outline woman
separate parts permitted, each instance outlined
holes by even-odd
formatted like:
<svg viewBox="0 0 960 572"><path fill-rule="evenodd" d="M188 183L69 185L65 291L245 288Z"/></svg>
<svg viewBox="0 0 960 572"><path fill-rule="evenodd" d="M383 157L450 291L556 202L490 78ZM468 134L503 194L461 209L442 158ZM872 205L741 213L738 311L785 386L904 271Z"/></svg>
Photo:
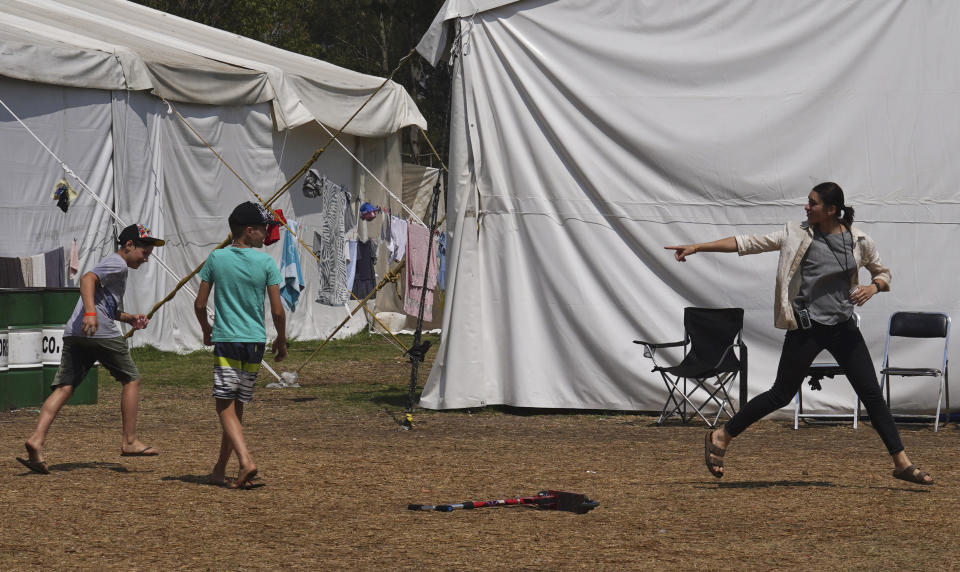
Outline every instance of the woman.
<svg viewBox="0 0 960 572"><path fill-rule="evenodd" d="M725 238L707 243L664 247L673 251L677 261L684 262L688 256L701 252L736 252L743 255L780 250L775 297L775 326L787 330L775 382L770 390L757 396L740 409L722 429L708 432L705 439L705 460L708 470L719 479L724 474L723 457L731 441L754 422L789 403L798 390L810 365L821 350L827 349L842 368L863 404L894 462L893 476L912 483L931 485L934 478L911 463L905 452L892 416L882 397L871 357L853 316L854 305L861 306L879 292L889 290L890 272L882 265L873 240L853 226L854 208L845 205L843 191L836 183L826 182L815 186L809 194L805 222L789 222L781 230L765 235L745 235ZM865 286L858 285L858 269L866 266L873 280Z"/></svg>

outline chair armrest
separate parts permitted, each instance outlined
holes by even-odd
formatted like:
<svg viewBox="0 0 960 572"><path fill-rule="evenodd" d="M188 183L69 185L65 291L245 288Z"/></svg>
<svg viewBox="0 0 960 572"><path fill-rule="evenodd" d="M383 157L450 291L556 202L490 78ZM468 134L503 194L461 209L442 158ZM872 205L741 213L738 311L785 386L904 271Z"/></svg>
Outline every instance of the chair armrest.
<svg viewBox="0 0 960 572"><path fill-rule="evenodd" d="M644 357L652 359L657 367L657 363L655 357L656 350L661 348L678 347L683 347L687 345L688 341L686 340L676 342L660 343L654 343L641 340L634 340L633 343L643 345L644 347L643 353Z"/></svg>
<svg viewBox="0 0 960 572"><path fill-rule="evenodd" d="M640 340L634 340L633 343L643 345L654 349L670 347L677 347L685 345L688 342L683 341L664 343L656 343L648 342Z"/></svg>

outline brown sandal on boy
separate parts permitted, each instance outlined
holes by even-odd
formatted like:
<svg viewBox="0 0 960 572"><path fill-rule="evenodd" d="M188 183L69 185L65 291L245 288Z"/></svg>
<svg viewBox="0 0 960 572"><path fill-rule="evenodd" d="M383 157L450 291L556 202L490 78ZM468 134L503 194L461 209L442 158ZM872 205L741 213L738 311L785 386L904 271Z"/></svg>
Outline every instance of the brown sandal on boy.
<svg viewBox="0 0 960 572"><path fill-rule="evenodd" d="M901 470L894 469L893 474L895 478L916 484L925 485L930 485L934 484L934 481L928 472L923 471L914 465L912 464ZM929 476L932 480L926 481L924 478Z"/></svg>
<svg viewBox="0 0 960 572"><path fill-rule="evenodd" d="M724 473L722 469L724 464L722 458L725 454L725 449L715 445L712 441L713 430L709 430L705 437L705 446L704 450L705 458L705 464L712 475L718 478L722 477ZM715 458L711 458L712 454Z"/></svg>

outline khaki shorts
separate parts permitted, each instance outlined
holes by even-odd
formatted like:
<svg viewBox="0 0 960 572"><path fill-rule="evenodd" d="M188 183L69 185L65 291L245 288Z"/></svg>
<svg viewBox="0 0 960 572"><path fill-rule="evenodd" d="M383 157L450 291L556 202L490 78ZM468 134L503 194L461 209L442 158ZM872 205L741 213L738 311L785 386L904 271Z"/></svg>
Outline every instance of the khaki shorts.
<svg viewBox="0 0 960 572"><path fill-rule="evenodd" d="M61 362L51 387L55 388L62 385L79 386L95 362L99 361L117 381L124 383L138 379L140 375L131 357L125 338L121 337L107 338L94 338L74 336L64 336Z"/></svg>

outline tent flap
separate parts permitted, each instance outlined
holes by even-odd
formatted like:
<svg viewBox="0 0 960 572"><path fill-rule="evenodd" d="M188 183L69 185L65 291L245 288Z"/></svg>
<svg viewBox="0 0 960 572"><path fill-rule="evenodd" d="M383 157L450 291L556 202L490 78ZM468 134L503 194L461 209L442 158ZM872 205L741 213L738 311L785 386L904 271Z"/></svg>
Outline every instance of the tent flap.
<svg viewBox="0 0 960 572"><path fill-rule="evenodd" d="M381 84L384 80L349 70L122 0L0 0L0 45L5 51L0 63L0 76L64 86L104 89L150 90L173 101L214 105L245 105L274 100L280 113L277 127L284 130L315 121L339 127ZM372 137L387 136L401 127L413 125L426 129L426 122L407 93L399 86L389 81L376 105L370 105L345 129L348 134ZM351 109L349 114L328 109L329 100L336 100Z"/></svg>

